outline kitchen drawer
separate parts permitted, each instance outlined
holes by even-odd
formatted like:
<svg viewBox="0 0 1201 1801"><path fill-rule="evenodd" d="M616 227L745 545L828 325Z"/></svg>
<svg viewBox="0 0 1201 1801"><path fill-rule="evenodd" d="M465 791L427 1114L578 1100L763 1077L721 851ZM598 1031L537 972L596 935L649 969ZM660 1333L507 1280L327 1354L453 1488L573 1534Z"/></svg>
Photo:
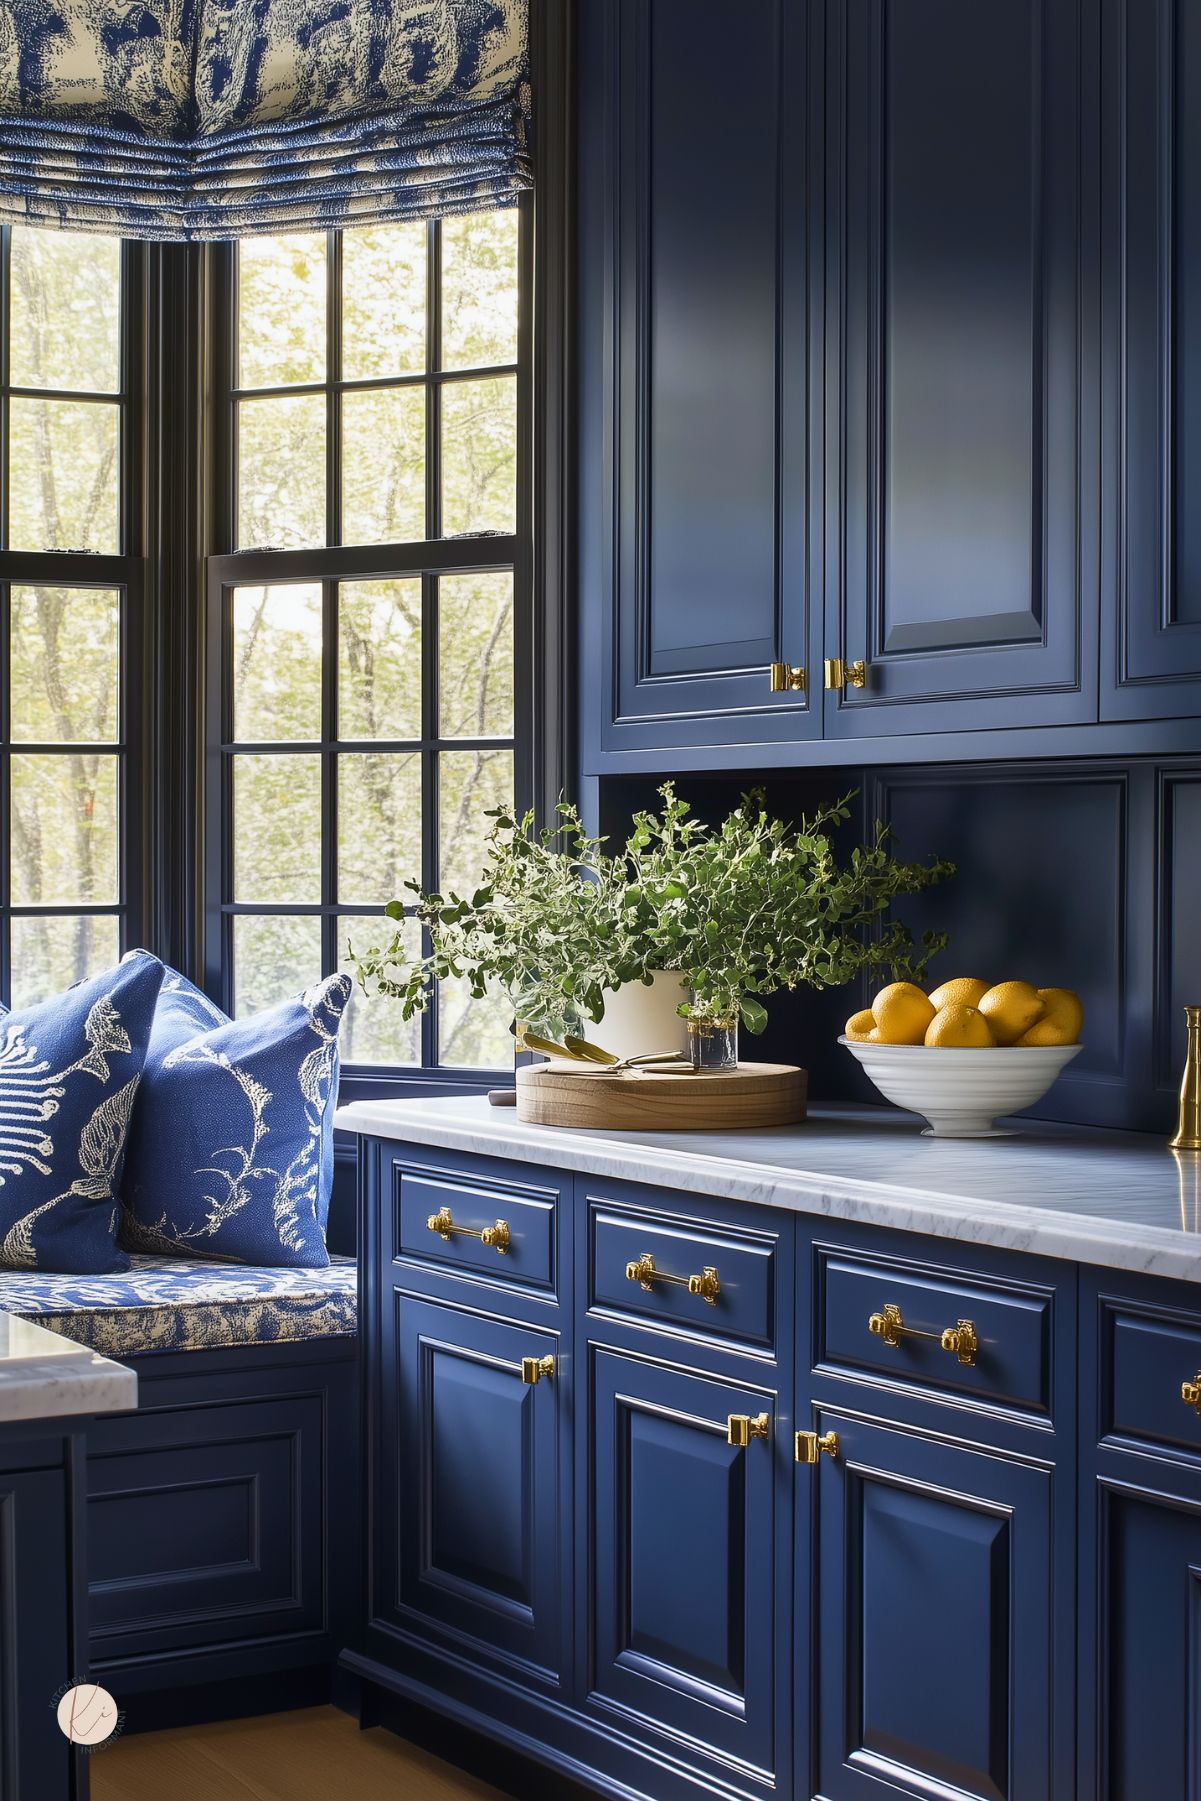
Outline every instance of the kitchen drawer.
<svg viewBox="0 0 1201 1801"><path fill-rule="evenodd" d="M1025 1285L1000 1285L951 1270L926 1272L902 1260L859 1257L840 1251L818 1248L818 1367L861 1374L1029 1412L1050 1412L1052 1291ZM977 1341L976 1347L943 1339L944 1332L960 1333L960 1321L968 1321ZM889 1316L893 1309L900 1318L895 1325Z"/></svg>
<svg viewBox="0 0 1201 1801"><path fill-rule="evenodd" d="M497 1166L481 1162L479 1169L443 1167L397 1159L393 1163L393 1259L404 1257L477 1278L544 1291L555 1290L558 1188L497 1174ZM432 1225L435 1220L446 1222L443 1230Z"/></svg>
<svg viewBox="0 0 1201 1801"><path fill-rule="evenodd" d="M595 1199L590 1201L590 1305L592 1309L775 1353L776 1323L775 1290L778 1260L776 1238L693 1219L681 1219L678 1214Z"/></svg>
<svg viewBox="0 0 1201 1801"><path fill-rule="evenodd" d="M1201 1317L1103 1299L1103 1368L1108 1378L1102 1384L1102 1434L1164 1445L1201 1456L1201 1420L1196 1407L1182 1396L1182 1384L1197 1382L1201 1374Z"/></svg>

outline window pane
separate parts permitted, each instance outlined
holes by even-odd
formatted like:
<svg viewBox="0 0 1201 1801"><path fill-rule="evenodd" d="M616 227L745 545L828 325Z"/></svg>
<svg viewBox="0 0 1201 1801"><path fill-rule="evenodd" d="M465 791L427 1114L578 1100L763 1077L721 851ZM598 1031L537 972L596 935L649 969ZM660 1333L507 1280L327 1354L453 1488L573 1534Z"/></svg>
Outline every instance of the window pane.
<svg viewBox="0 0 1201 1801"><path fill-rule="evenodd" d="M119 922L115 916L87 916L72 918L57 916L18 916L11 919L11 1004L14 1010L37 1003L113 966L119 961Z"/></svg>
<svg viewBox="0 0 1201 1801"><path fill-rule="evenodd" d="M116 394L120 384L120 243L115 239L16 226L11 239L11 317L10 380L14 386Z"/></svg>
<svg viewBox="0 0 1201 1801"><path fill-rule="evenodd" d="M322 591L319 584L237 588L233 597L234 661L234 737L242 743L318 739L322 736Z"/></svg>
<svg viewBox="0 0 1201 1801"><path fill-rule="evenodd" d="M424 222L347 230L343 238L343 376L350 381L419 372L425 368L426 337L427 228Z"/></svg>
<svg viewBox="0 0 1201 1801"><path fill-rule="evenodd" d="M247 401L239 403L238 472L239 502L238 540L240 548L300 548L324 545L326 538L326 401L321 395Z"/></svg>
<svg viewBox="0 0 1201 1801"><path fill-rule="evenodd" d="M341 584L339 596L339 736L343 739L403 739L420 737L422 720L422 608L420 579Z"/></svg>
<svg viewBox="0 0 1201 1801"><path fill-rule="evenodd" d="M513 578L510 572L444 576L438 583L439 650L439 733L444 737L504 737L513 735Z"/></svg>
<svg viewBox="0 0 1201 1801"><path fill-rule="evenodd" d="M382 996L366 996L356 982L339 1037L343 1064L412 1064L420 1061L420 1021L417 1017L405 1024L400 1003ZM346 916L339 920L338 958L341 969L349 966L348 940L358 954L390 942L396 930L395 922L377 917ZM414 960L420 953L420 924L412 918L403 921L402 932L407 957Z"/></svg>
<svg viewBox="0 0 1201 1801"><path fill-rule="evenodd" d="M421 878L421 758L417 752L400 755L350 753L338 758L338 899L376 904L404 896L404 882Z"/></svg>
<svg viewBox="0 0 1201 1801"><path fill-rule="evenodd" d="M11 735L14 741L101 743L116 740L118 725L120 598L115 590L14 586L11 591L10 660Z"/></svg>
<svg viewBox="0 0 1201 1801"><path fill-rule="evenodd" d="M93 753L57 755L13 754L11 761L11 900L17 904L106 904L118 902L117 755Z"/></svg>
<svg viewBox="0 0 1201 1801"><path fill-rule="evenodd" d="M442 223L442 360L444 368L481 367L512 363L517 360L518 312L518 211L514 208L448 218Z"/></svg>
<svg viewBox="0 0 1201 1801"><path fill-rule="evenodd" d="M513 807L513 754L509 750L444 752L439 758L439 858L438 889L469 897L477 887L484 864L484 844L493 821L486 816L489 810Z"/></svg>
<svg viewBox="0 0 1201 1801"><path fill-rule="evenodd" d="M343 398L343 541L348 544L420 540L426 536L425 478L425 393L421 387L346 393Z"/></svg>
<svg viewBox="0 0 1201 1801"><path fill-rule="evenodd" d="M246 1017L292 997L320 978L322 966L321 949L321 921L315 917L243 915L233 918L233 1009L236 1017Z"/></svg>
<svg viewBox="0 0 1201 1801"><path fill-rule="evenodd" d="M326 373L326 239L324 234L298 234L280 238L250 237L239 243L238 384L243 387L276 387L323 381Z"/></svg>
<svg viewBox="0 0 1201 1801"><path fill-rule="evenodd" d="M480 381L446 383L442 390L443 535L488 530L511 533L516 530L516 381L511 376Z"/></svg>
<svg viewBox="0 0 1201 1801"><path fill-rule="evenodd" d="M451 981L440 985L438 998L439 1016L438 1060L440 1064L491 1069L508 1069L512 1067L515 1053L515 1041L510 1029L513 1009L504 993L491 994L484 1000L473 1000L466 983Z"/></svg>
<svg viewBox="0 0 1201 1801"><path fill-rule="evenodd" d="M243 902L318 902L321 898L321 759L315 755L247 755L234 758L234 899Z"/></svg>
<svg viewBox="0 0 1201 1801"><path fill-rule="evenodd" d="M13 398L10 404L10 547L23 550L78 549L114 554L119 548L119 407L115 404Z"/></svg>

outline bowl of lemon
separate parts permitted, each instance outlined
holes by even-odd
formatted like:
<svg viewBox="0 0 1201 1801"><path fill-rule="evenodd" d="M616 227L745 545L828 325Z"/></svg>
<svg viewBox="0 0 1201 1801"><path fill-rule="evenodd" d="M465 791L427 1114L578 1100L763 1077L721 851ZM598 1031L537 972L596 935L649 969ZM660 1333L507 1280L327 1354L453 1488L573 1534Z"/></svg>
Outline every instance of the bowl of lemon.
<svg viewBox="0 0 1201 1801"><path fill-rule="evenodd" d="M1045 1095L1061 1071L1079 1052L1083 1014L1078 995L1065 988L1039 988L1018 979L992 984L973 978L955 978L928 994L915 984L898 981L881 990L869 1008L852 1016L840 1041L861 1064L884 1098L927 1119L927 1136L969 1138L1004 1136L1011 1130L995 1122L1030 1107Z"/></svg>

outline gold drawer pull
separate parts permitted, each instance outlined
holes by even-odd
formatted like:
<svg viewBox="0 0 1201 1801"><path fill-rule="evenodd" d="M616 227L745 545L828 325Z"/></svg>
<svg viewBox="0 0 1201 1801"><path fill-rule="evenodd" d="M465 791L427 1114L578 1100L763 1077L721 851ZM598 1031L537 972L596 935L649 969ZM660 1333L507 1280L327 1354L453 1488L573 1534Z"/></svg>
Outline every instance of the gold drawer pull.
<svg viewBox="0 0 1201 1801"><path fill-rule="evenodd" d="M438 1212L427 1217L427 1229L438 1234L448 1244L455 1235L478 1239L486 1247L495 1249L499 1254L507 1254L512 1242L510 1228L506 1222L498 1219L493 1225L475 1229L455 1224L449 1206L443 1206Z"/></svg>
<svg viewBox="0 0 1201 1801"><path fill-rule="evenodd" d="M523 1383L531 1387L536 1386L543 1378L552 1379L557 1368L554 1355L547 1355L540 1358L532 1357L524 1357L521 1361L521 1378Z"/></svg>
<svg viewBox="0 0 1201 1801"><path fill-rule="evenodd" d="M831 1431L819 1436L815 1431L798 1431L795 1436L795 1462L805 1465L816 1465L823 1453L836 1460L839 1454L839 1441L837 1432Z"/></svg>
<svg viewBox="0 0 1201 1801"><path fill-rule="evenodd" d="M727 1436L729 1445L738 1448L746 1448L753 1438L770 1439L770 1421L768 1413L764 1412L755 1417L735 1414L728 1415L727 1426Z"/></svg>
<svg viewBox="0 0 1201 1801"><path fill-rule="evenodd" d="M1193 1407L1197 1413L1201 1416L1201 1371L1194 1380L1184 1380L1181 1385L1181 1400L1185 1404Z"/></svg>
<svg viewBox="0 0 1201 1801"><path fill-rule="evenodd" d="M827 690L845 691L848 686L860 689L866 688L867 682L867 670L865 662L861 659L848 663L841 658L825 659L824 666L824 681Z"/></svg>
<svg viewBox="0 0 1201 1801"><path fill-rule="evenodd" d="M682 1276L657 1270L653 1254L643 1252L638 1259L627 1263L625 1273L628 1280L639 1283L645 1292L653 1293L655 1282L686 1286L690 1295L701 1297L709 1305L715 1305L721 1291L717 1268L707 1265L701 1274Z"/></svg>
<svg viewBox="0 0 1201 1801"><path fill-rule="evenodd" d="M978 1336L973 1321L961 1318L955 1327L932 1331L914 1328L905 1324L899 1306L889 1303L879 1312L871 1313L868 1323L869 1331L890 1348L900 1348L905 1337L936 1340L944 1351L956 1355L961 1365L974 1368L979 1347Z"/></svg>
<svg viewBox="0 0 1201 1801"><path fill-rule="evenodd" d="M805 666L795 666L780 662L773 662L770 666L770 685L772 693L782 693L790 691L804 692L807 685L807 671Z"/></svg>

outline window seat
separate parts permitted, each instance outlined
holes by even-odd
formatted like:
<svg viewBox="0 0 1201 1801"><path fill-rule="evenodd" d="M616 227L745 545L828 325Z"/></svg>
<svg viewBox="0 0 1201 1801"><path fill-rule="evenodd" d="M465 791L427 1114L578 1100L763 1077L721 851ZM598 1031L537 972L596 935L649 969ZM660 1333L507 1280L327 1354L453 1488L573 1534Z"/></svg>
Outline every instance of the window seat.
<svg viewBox="0 0 1201 1801"><path fill-rule="evenodd" d="M113 1358L131 1357L153 1352L199 1351L354 1336L358 1328L355 1259L336 1257L325 1270L266 1268L134 1254L129 1272L95 1276L0 1271L0 1311L22 1316Z"/></svg>

